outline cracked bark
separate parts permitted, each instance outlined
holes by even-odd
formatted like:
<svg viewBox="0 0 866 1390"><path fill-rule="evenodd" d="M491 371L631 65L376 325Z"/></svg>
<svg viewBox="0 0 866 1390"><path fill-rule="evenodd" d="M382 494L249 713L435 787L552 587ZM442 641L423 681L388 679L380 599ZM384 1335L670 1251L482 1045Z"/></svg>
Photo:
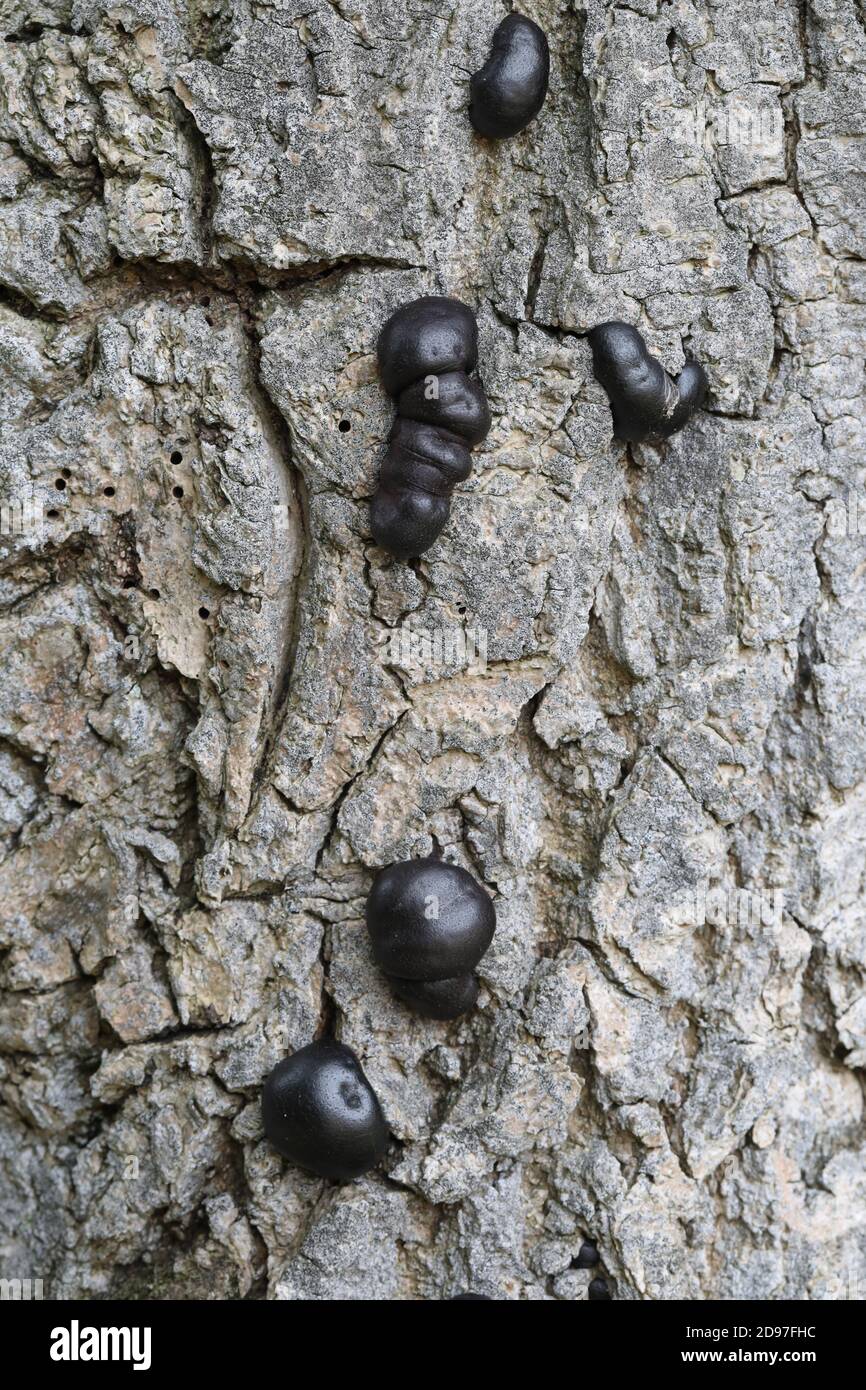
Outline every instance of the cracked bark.
<svg viewBox="0 0 866 1390"><path fill-rule="evenodd" d="M48 1296L439 1299L466 1288L504 1298L581 1300L594 1273L574 1267L583 1239L595 1239L617 1298L861 1298L866 1287L864 805L863 215L857 95L866 47L854 0L668 4L525 1L552 41L551 91L541 116L516 141L480 142L466 119L467 78L484 60L502 4L348 0L274 9L172 7L7 3L0 54L0 503L0 627L5 661L0 681L0 1275L43 1279ZM370 544L366 510L393 407L376 380L375 335L397 304L425 291L457 294L477 308L493 427L438 544L414 566L393 565ZM500 916L475 1016L450 1026L417 1019L396 1002L368 956L362 905L375 868L435 842L487 883ZM278 1059L325 1028L357 1050L395 1139L383 1170L340 1188L285 1166L263 1141L257 1103L263 1076ZM661 449L612 443L607 398L593 379L585 333L610 316L634 321L672 374L692 350L711 375L709 408ZM484 630L486 670L424 656L404 666L387 639L407 624L428 635ZM40 524L9 524L25 502Z"/></svg>

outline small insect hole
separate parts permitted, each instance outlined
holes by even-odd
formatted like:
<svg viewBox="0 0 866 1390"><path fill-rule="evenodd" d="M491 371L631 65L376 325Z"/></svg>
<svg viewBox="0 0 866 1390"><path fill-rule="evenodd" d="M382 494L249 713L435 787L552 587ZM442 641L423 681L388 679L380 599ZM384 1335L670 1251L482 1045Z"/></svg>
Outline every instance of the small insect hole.
<svg viewBox="0 0 866 1390"><path fill-rule="evenodd" d="M198 611L199 617L203 619L208 619L210 616L210 611L206 606L201 606Z"/></svg>
<svg viewBox="0 0 866 1390"><path fill-rule="evenodd" d="M347 419L340 419L338 427L340 432L347 433L352 429L351 421Z"/></svg>
<svg viewBox="0 0 866 1390"><path fill-rule="evenodd" d="M176 485L172 490L174 496L179 499L184 497L184 490L182 486Z"/></svg>
<svg viewBox="0 0 866 1390"><path fill-rule="evenodd" d="M175 450L170 453L170 462L176 465L181 463L183 458L181 451Z"/></svg>

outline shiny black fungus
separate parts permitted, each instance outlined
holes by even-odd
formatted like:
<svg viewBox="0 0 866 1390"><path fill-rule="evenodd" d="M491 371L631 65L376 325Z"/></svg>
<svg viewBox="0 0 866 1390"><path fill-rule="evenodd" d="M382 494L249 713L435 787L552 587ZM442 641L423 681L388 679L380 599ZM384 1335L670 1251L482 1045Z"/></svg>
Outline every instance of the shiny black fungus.
<svg viewBox="0 0 866 1390"><path fill-rule="evenodd" d="M418 1012L430 1017L446 1019L457 1017L474 1007L478 988L472 972L491 943L497 921L491 897L468 872L433 855L426 858L399 862L381 870L374 881L367 901L366 916L374 957L378 965L392 980L395 993Z"/></svg>
<svg viewBox="0 0 866 1390"><path fill-rule="evenodd" d="M574 1262L574 1267L582 1269L591 1268L598 1264L600 1260L599 1253L593 1241L584 1241Z"/></svg>
<svg viewBox="0 0 866 1390"><path fill-rule="evenodd" d="M462 302L448 297L425 296L401 306L384 324L377 347L382 384L397 401L397 413L371 505L371 529L377 544L401 561L421 555L435 542L448 520L452 489L471 472L470 447L481 442L490 428L490 413L481 381L471 375L477 364L477 325L472 311Z"/></svg>
<svg viewBox="0 0 866 1390"><path fill-rule="evenodd" d="M490 945L495 927L495 911L489 895L466 870L434 856L399 862L378 872L367 901L366 916L375 959L384 972L405 979L433 981L447 979L470 972Z"/></svg>
<svg viewBox="0 0 866 1390"><path fill-rule="evenodd" d="M407 387L399 396L397 402L397 414L404 419L426 424L460 437L472 446L480 443L489 431L491 423L490 413L483 387L477 379L470 378L463 372L448 372L435 377L435 390L423 379Z"/></svg>
<svg viewBox="0 0 866 1390"><path fill-rule="evenodd" d="M620 321L607 321L590 330L588 337L593 354L594 372L610 398L615 437L624 441L637 442L653 438L666 438L682 428L696 409L702 405L708 385L706 374L698 362L689 360L675 381L648 351L641 335L634 327Z"/></svg>
<svg viewBox="0 0 866 1390"><path fill-rule="evenodd" d="M353 1050L335 1041L321 1040L307 1045L275 1066L265 1081L262 1098L262 1113L265 1132L272 1145L287 1159L326 1178L346 1180L357 1178L375 1166L385 1153L389 1140L388 1129L377 1098Z"/></svg>
<svg viewBox="0 0 866 1390"><path fill-rule="evenodd" d="M394 993L415 1012L424 1016L441 1020L449 1020L462 1016L474 1007L478 994L478 982L473 974L465 974L449 979L430 981L420 981L390 976L390 982Z"/></svg>
<svg viewBox="0 0 866 1390"><path fill-rule="evenodd" d="M548 42L543 30L528 18L512 12L503 20L494 32L490 54L483 67L471 76L469 117L476 131L483 136L499 139L514 136L526 127L541 110L548 88L550 59Z"/></svg>
<svg viewBox="0 0 866 1390"><path fill-rule="evenodd" d="M387 394L396 396L411 383L426 376L455 371L471 372L477 364L477 324L472 310L459 299L441 296L423 296L404 304L391 315L380 332L377 348L380 375Z"/></svg>
<svg viewBox="0 0 866 1390"><path fill-rule="evenodd" d="M611 1296L607 1282L603 1277L597 1277L591 1281L588 1291L588 1301L611 1301Z"/></svg>

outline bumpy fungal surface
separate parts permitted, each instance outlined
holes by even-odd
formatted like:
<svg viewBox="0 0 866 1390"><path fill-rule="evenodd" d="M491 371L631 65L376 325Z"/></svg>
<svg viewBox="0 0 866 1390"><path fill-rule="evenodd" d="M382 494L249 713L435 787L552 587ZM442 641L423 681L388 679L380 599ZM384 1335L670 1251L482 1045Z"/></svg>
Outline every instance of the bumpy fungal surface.
<svg viewBox="0 0 866 1390"><path fill-rule="evenodd" d="M471 973L492 942L496 923L495 910L488 894L467 871L434 856L397 863L382 870L376 877L367 900L366 918L376 964L392 979L396 993L420 1014L443 1019L456 1017L470 1010L477 998L477 985Z"/></svg>
<svg viewBox="0 0 866 1390"><path fill-rule="evenodd" d="M309 1044L278 1064L268 1076L262 1093L262 1116L267 1139L285 1158L328 1179L352 1180L366 1173L380 1161L388 1146L388 1129L379 1102L352 1049L332 1040L320 1040Z"/></svg>
<svg viewBox="0 0 866 1390"><path fill-rule="evenodd" d="M514 136L526 127L540 111L546 96L549 78L550 58L548 42L543 30L534 21L513 12L501 22L494 33L488 60L470 79L470 120L479 135L499 139Z"/></svg>
<svg viewBox="0 0 866 1390"><path fill-rule="evenodd" d="M427 1017L446 1020L458 1017L468 1012L474 1007L478 994L478 982L473 974L463 974L454 978L431 981L404 979L394 976L389 977L394 994L417 1012Z"/></svg>
<svg viewBox="0 0 866 1390"><path fill-rule="evenodd" d="M688 361L677 379L673 379L649 352L640 333L632 326L620 321L608 321L595 327L588 335L593 354L594 373L609 395L613 415L615 438L630 442L639 442L649 438L665 438L679 431L704 400L708 383L704 368L697 361Z"/></svg>
<svg viewBox="0 0 866 1390"><path fill-rule="evenodd" d="M471 375L477 364L477 326L473 312L459 300L438 296L423 296L400 307L389 319L380 333L377 350L382 384L397 400L397 414L371 506L371 528L378 545L403 561L425 552L440 534L448 518L452 488L471 472L470 447L481 442L491 427L490 412L481 381Z"/></svg>

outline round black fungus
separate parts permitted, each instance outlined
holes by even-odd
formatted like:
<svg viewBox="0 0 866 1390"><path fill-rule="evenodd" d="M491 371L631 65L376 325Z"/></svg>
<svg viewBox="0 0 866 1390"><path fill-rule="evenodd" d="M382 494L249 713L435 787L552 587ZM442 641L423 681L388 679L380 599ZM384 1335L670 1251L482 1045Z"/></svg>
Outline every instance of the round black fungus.
<svg viewBox="0 0 866 1390"><path fill-rule="evenodd" d="M603 1277L597 1277L591 1281L588 1291L588 1301L611 1301L611 1296L607 1282Z"/></svg>
<svg viewBox="0 0 866 1390"><path fill-rule="evenodd" d="M611 403L615 437L624 441L639 442L649 438L666 438L682 428L696 409L703 403L708 384L703 367L695 361L688 361L675 382L658 361L649 354L642 336L634 327L620 321L607 321L591 330L587 336L593 353L594 373L607 393Z"/></svg>
<svg viewBox="0 0 866 1390"><path fill-rule="evenodd" d="M439 296L422 296L401 306L387 321L380 333L377 348L381 379L388 394L396 396L409 384L428 375L454 371L472 372L477 364L477 327L475 317L470 308L457 299Z"/></svg>
<svg viewBox="0 0 866 1390"><path fill-rule="evenodd" d="M479 990L472 971L491 944L496 922L493 902L481 885L466 871L434 855L422 859L400 862L383 869L376 877L367 900L366 917L375 960L391 980L396 994L413 1009L427 1017L453 1019L473 1008Z"/></svg>
<svg viewBox="0 0 866 1390"><path fill-rule="evenodd" d="M550 59L548 42L542 29L526 17L513 13L503 20L494 32L490 54L483 67L471 77L469 117L476 131L483 136L499 139L514 136L526 127L541 110L548 88Z"/></svg>
<svg viewBox="0 0 866 1390"><path fill-rule="evenodd" d="M591 1268L598 1264L600 1259L598 1251L595 1245L592 1241L585 1241L581 1246L574 1264L576 1268Z"/></svg>
<svg viewBox="0 0 866 1390"><path fill-rule="evenodd" d="M371 506L371 528L378 545L402 561L426 552L444 528L450 511L450 495L456 483L466 478L471 470L470 447L482 441L490 427L490 412L481 382L471 375L477 364L477 326L472 311L462 302L448 297L425 296L401 306L385 323L377 343L380 372L385 389L397 399L397 414Z"/></svg>
<svg viewBox="0 0 866 1390"><path fill-rule="evenodd" d="M388 1129L378 1101L353 1051L339 1042L325 1040L313 1042L278 1064L265 1081L262 1100L264 1130L271 1144L288 1160L329 1179L350 1180L367 1172L384 1156L388 1143Z"/></svg>
<svg viewBox="0 0 866 1390"><path fill-rule="evenodd" d="M399 862L379 871L367 900L366 916L376 961L386 973L411 980L443 980L470 972L490 945L495 927L495 912L489 895L466 870L432 856L421 859Z"/></svg>
<svg viewBox="0 0 866 1390"><path fill-rule="evenodd" d="M449 1020L462 1016L474 1007L478 994L478 985L474 974L465 974L454 978L432 981L419 981L390 976L390 982L394 993L418 1014L440 1020Z"/></svg>

